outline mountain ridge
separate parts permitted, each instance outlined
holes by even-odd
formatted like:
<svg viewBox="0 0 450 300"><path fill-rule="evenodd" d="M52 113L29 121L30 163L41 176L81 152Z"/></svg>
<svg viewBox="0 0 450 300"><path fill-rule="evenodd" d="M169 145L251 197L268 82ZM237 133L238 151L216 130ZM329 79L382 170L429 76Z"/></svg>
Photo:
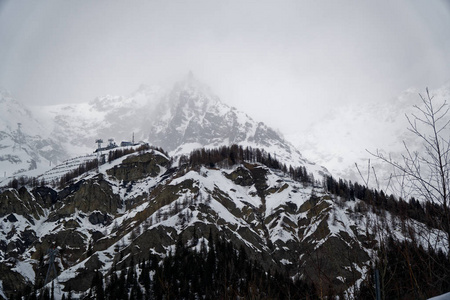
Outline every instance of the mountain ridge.
<svg viewBox="0 0 450 300"><path fill-rule="evenodd" d="M0 92L0 111L2 115L0 119L0 168L2 177L9 176L25 171L30 171L36 176L39 172L39 168L57 161L61 158L67 155L58 142L53 139L47 134L48 130L44 124L40 123L31 110L12 98L10 93Z"/></svg>
<svg viewBox="0 0 450 300"><path fill-rule="evenodd" d="M95 290L92 285L96 272L100 272L104 287L113 280L115 270L128 273L132 269L144 272L138 263L151 257L160 261L171 258L179 247L187 247L199 253L211 234L217 238L231 243L251 260L258 261L266 272L283 272L294 278L313 284L318 294L341 295L357 295L360 287L370 279L371 265L384 240L391 236L394 240L414 241L425 247L431 242L446 250L445 240L438 240L443 233L412 219L407 221L402 216L371 205L359 198L378 195L359 185L350 186L353 191L341 192L349 188L342 180L335 182L330 178L323 182L316 180L302 168L288 170L264 151L237 146L197 150L184 160L176 161L159 150L144 145L128 153L113 149L108 160L54 187L42 185L34 187L26 186L4 189L0 194L1 237L0 262L3 272L0 276L4 290L9 296L12 290L32 291L31 286L37 286L40 294L45 293L44 285L50 288L51 281L44 281L51 264L47 250L55 246L59 253L55 258L56 274L50 274L58 298L71 292L75 296L89 297ZM150 280L156 281L155 273L150 272Z"/></svg>
<svg viewBox="0 0 450 300"><path fill-rule="evenodd" d="M139 141L148 142L157 147L161 147L173 155L187 155L195 148L216 147L223 145L242 144L252 147L264 148L280 159L293 165L314 165L302 156L300 152L277 132L261 122L257 123L246 114L221 102L208 86L190 76L177 83L170 89L153 86L142 86L128 97L118 96L109 96L99 97L86 103L57 105L22 109L40 117L32 128L43 128L38 131L45 132L46 141L51 141L54 148L58 148L59 153L55 154L47 153L47 157L53 156L53 164L70 158L91 153L94 149L96 140L113 138L117 141L131 141L132 137ZM16 169L12 163L7 168L9 176L25 169ZM318 175L328 172L322 166L311 167ZM28 129L24 127L24 133L29 134ZM22 118L18 117L14 119L19 122ZM42 168L41 173L49 169Z"/></svg>

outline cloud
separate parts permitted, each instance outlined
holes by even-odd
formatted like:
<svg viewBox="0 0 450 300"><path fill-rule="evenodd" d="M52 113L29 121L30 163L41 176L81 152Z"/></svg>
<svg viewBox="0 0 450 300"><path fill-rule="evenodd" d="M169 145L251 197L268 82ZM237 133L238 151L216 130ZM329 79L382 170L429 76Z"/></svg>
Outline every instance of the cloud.
<svg viewBox="0 0 450 300"><path fill-rule="evenodd" d="M344 1L323 3L294 1L231 1L223 2L201 1L134 1L130 4L119 1L41 1L37 3L22 1L10 1L0 7L0 43L5 46L0 48L0 85L10 90L22 102L47 104L51 103L88 101L99 95L110 94L128 95L142 83L155 83L177 80L190 70L199 78L209 84L223 100L272 125L286 131L305 125L329 107L345 103L360 103L391 100L402 91L412 86L439 86L449 80L448 67L450 63L450 32L450 14L445 2L406 1L358 2ZM311 112L302 121L295 116L299 110Z"/></svg>

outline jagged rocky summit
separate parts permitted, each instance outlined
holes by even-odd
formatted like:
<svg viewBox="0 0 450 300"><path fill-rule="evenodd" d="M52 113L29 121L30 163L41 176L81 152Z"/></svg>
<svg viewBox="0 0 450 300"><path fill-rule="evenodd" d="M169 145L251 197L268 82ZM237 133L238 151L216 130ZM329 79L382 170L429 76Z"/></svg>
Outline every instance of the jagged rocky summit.
<svg viewBox="0 0 450 300"><path fill-rule="evenodd" d="M164 149L174 156L185 155L197 148L208 148L238 144L246 147L261 148L287 165L298 166L306 166L319 177L327 172L323 167L315 165L303 157L300 152L277 132L261 122L257 122L244 113L223 103L207 86L190 75L169 89L158 87L141 86L138 90L128 97L103 96L86 103L33 107L27 108L9 97L3 97L3 105L15 106L15 115L6 114L7 110L2 110L2 119L8 121L0 126L1 134L0 146L5 152L1 159L6 162L2 168L4 172L0 176L8 175L3 181L10 180L12 175L18 174L32 176L38 175L67 159L91 153L96 146L95 141L99 139L105 140L112 138L119 144L123 141L131 141L132 135L136 142L141 141ZM15 159L13 148L17 151L26 152L27 157ZM29 173L23 172L37 167L40 172ZM17 164L18 159L28 165L24 166Z"/></svg>

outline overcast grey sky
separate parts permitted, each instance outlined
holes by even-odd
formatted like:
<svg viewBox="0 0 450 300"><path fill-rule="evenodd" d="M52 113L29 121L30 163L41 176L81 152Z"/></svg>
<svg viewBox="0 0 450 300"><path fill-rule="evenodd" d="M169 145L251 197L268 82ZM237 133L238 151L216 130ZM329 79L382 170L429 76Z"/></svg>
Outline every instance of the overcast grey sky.
<svg viewBox="0 0 450 300"><path fill-rule="evenodd" d="M89 101L104 94L129 95L142 83L165 83L180 79L191 69L197 78L209 85L223 101L245 111L257 120L261 120L281 129L303 126L299 119L299 114L311 118L316 111L341 103L360 103L392 100L404 90L411 87L439 87L450 80L450 2L437 0L355 1L90 1L46 1L0 0L0 87L11 91L16 99L27 104L46 104Z"/></svg>

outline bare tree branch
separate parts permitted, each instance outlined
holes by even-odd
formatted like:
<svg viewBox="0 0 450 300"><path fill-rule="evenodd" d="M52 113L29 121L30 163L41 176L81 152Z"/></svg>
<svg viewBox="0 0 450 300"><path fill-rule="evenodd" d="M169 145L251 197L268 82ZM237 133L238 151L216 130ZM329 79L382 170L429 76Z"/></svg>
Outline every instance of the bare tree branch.
<svg viewBox="0 0 450 300"><path fill-rule="evenodd" d="M405 194L405 188L411 189L412 193L423 200L442 205L442 214L440 217L442 229L447 235L447 240L450 246L450 214L449 207L450 175L450 136L449 127L450 121L449 114L450 108L446 101L437 104L427 87L425 96L419 95L422 102L420 106L416 105L413 106L416 112L405 116L409 125L407 130L413 134L421 144L422 149L417 151L412 151L410 146L404 141L404 152L401 156L401 160L394 160L391 156L385 157L378 149L375 153L370 151L366 150L370 154L385 163L391 166L394 170L392 178L397 178L401 194Z"/></svg>

